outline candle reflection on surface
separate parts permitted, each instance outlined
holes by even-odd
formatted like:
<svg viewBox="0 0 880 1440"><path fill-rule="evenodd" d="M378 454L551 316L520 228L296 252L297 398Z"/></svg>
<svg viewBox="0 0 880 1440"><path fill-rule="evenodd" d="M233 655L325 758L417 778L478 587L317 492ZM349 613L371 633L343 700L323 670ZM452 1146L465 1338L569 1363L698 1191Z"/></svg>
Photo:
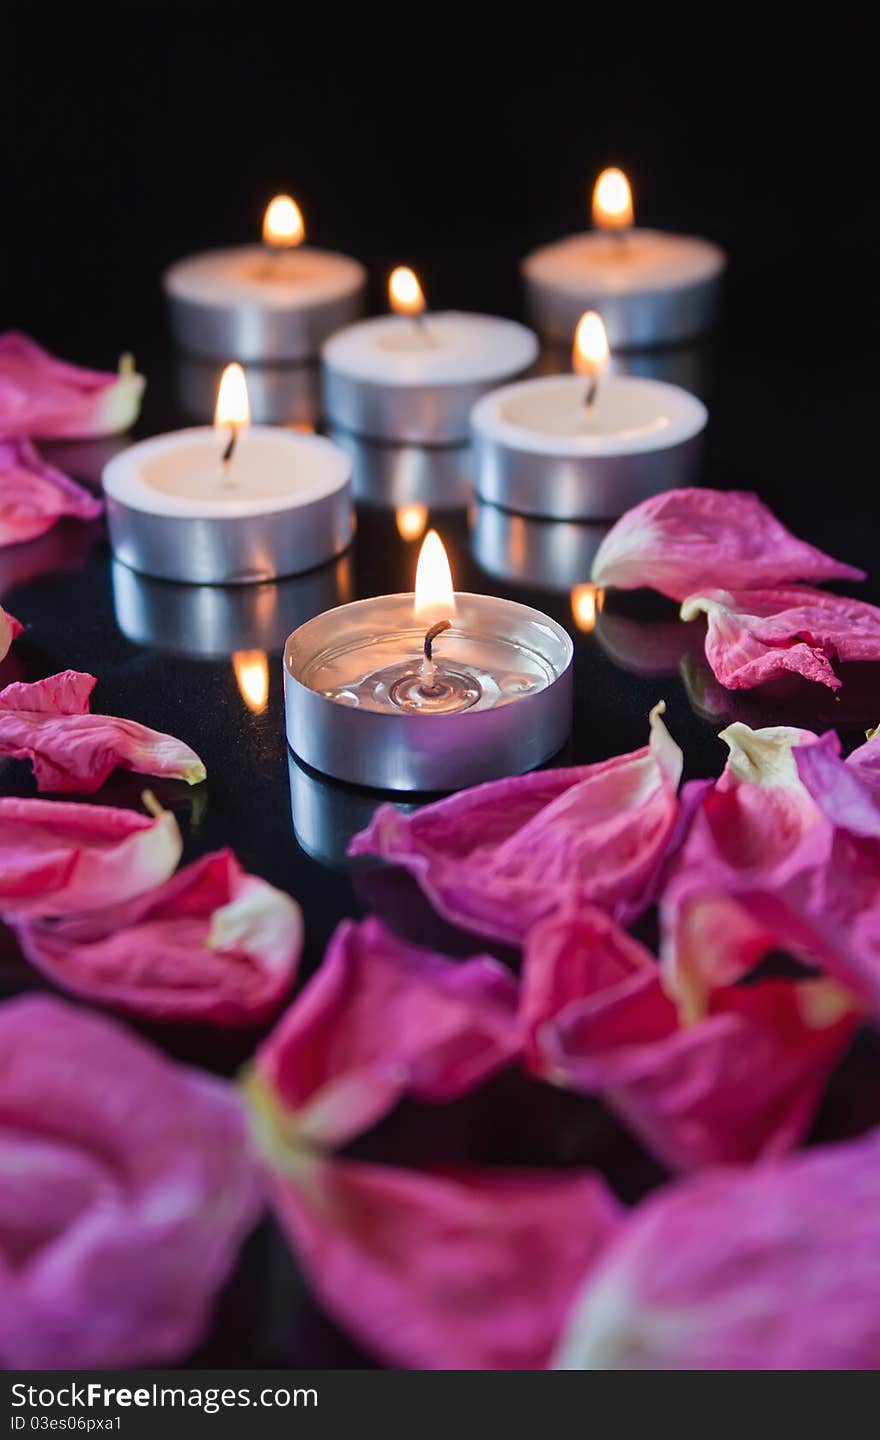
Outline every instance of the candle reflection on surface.
<svg viewBox="0 0 880 1440"><path fill-rule="evenodd" d="M412 541L419 539L424 533L428 519L428 510L426 505L416 502L398 506L395 513L395 522L398 533L403 540Z"/></svg>
<svg viewBox="0 0 880 1440"><path fill-rule="evenodd" d="M574 586L571 591L570 601L573 619L578 629L586 634L592 632L596 626L597 614L602 608L604 590L591 583L585 582Z"/></svg>
<svg viewBox="0 0 880 1440"><path fill-rule="evenodd" d="M249 710L255 714L262 714L267 709L269 694L269 673L268 658L265 651L238 651L233 654L232 660L235 677L241 696Z"/></svg>

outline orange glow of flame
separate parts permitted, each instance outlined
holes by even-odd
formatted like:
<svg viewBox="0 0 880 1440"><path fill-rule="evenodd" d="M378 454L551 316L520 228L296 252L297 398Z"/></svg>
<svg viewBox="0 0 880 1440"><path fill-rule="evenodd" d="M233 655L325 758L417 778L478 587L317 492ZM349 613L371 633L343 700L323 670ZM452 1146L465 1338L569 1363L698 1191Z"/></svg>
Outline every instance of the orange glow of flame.
<svg viewBox="0 0 880 1440"><path fill-rule="evenodd" d="M397 507L395 514L395 520L398 533L403 540L412 541L419 539L425 533L428 517L428 511L427 506L421 503L410 503Z"/></svg>
<svg viewBox="0 0 880 1440"><path fill-rule="evenodd" d="M241 696L249 710L256 715L262 713L267 709L269 694L269 668L267 654L262 651L240 651L234 653L232 660L235 677Z"/></svg>
<svg viewBox="0 0 880 1440"><path fill-rule="evenodd" d="M596 626L597 615L602 608L603 590L592 583L583 583L574 586L571 591L570 601L573 620L578 629L586 633L592 632Z"/></svg>
<svg viewBox="0 0 880 1440"><path fill-rule="evenodd" d="M450 566L443 543L435 530L429 530L422 544L417 565L415 588L415 618L433 625L441 620L453 620L455 616L455 603Z"/></svg>
<svg viewBox="0 0 880 1440"><path fill-rule="evenodd" d="M627 176L622 170L612 167L602 171L595 183L592 196L592 218L594 226L602 229L619 231L631 228L634 222L632 192Z"/></svg>
<svg viewBox="0 0 880 1440"><path fill-rule="evenodd" d="M405 266L395 267L390 276L388 283L389 303L394 313L412 316L421 315L426 309L426 300L418 278L413 270Z"/></svg>
<svg viewBox="0 0 880 1440"><path fill-rule="evenodd" d="M287 195L278 195L272 199L266 209L263 220L262 235L264 244L275 249L285 249L297 246L305 240L305 227L301 211L293 198Z"/></svg>
<svg viewBox="0 0 880 1440"><path fill-rule="evenodd" d="M575 372L596 379L608 366L610 359L610 353L605 326L600 316L595 311L588 311L581 317L576 330L573 348L572 362Z"/></svg>
<svg viewBox="0 0 880 1440"><path fill-rule="evenodd" d="M247 384L244 372L240 364L231 362L223 371L220 382L215 412L214 425L218 428L231 427L236 430L250 425L250 409Z"/></svg>

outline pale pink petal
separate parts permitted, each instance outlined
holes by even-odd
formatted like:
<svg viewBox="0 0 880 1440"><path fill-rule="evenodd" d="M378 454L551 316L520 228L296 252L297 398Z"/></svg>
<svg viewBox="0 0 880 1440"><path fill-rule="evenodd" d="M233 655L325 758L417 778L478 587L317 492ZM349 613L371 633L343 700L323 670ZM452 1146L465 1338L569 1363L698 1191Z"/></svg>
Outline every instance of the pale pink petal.
<svg viewBox="0 0 880 1440"><path fill-rule="evenodd" d="M747 1170L718 1170L666 1188L637 1207L588 1278L568 1324L554 1363L561 1369L657 1370L875 1370L880 1364L880 1142L875 1134L853 1143L815 1150Z"/></svg>
<svg viewBox="0 0 880 1440"><path fill-rule="evenodd" d="M261 1202L240 1105L227 1084L170 1062L122 1027L58 1000L26 997L0 1006L0 1365L10 1369L128 1368L177 1360L199 1343L215 1297L233 1266L240 1243L256 1219Z"/></svg>
<svg viewBox="0 0 880 1440"><path fill-rule="evenodd" d="M592 903L619 914L635 913L649 902L652 883L676 825L682 755L662 724L662 704L652 712L650 744L643 749L589 766L540 772L484 784L404 816L392 806L381 806L369 828L351 842L351 855L374 853L411 871L436 909L452 922L483 935L514 944L521 943L531 925L572 899Z"/></svg>
<svg viewBox="0 0 880 1440"><path fill-rule="evenodd" d="M862 836L880 839L880 765L875 764L877 741L855 752L846 763L840 758L840 743L834 732L827 732L818 744L797 748L793 753L800 779L824 814L838 827Z"/></svg>
<svg viewBox="0 0 880 1440"><path fill-rule="evenodd" d="M207 856L178 872L162 886L111 908L55 921L22 918L15 926L24 955L60 987L89 1000L132 1014L167 1021L194 1021L225 1025L249 1025L264 1020L276 1009L293 984L302 944L302 921L299 908L290 897L242 870L231 851L226 850Z"/></svg>
<svg viewBox="0 0 880 1440"><path fill-rule="evenodd" d="M44 534L62 517L71 516L85 520L95 519L102 511L102 502L43 460L27 439L0 439L0 547L27 541Z"/></svg>
<svg viewBox="0 0 880 1440"><path fill-rule="evenodd" d="M833 559L792 535L753 493L692 488L669 491L650 498L626 512L605 537L595 557L591 577L595 584L622 589L651 588L679 601L708 587L742 588L796 580L865 579L863 571Z"/></svg>
<svg viewBox="0 0 880 1440"><path fill-rule="evenodd" d="M276 1168L270 1194L276 1213L320 1303L368 1349L397 1368L448 1370L537 1369L544 1368L578 1290L619 1227L619 1208L599 1176L583 1173L461 1171L439 1176L358 1163L303 1157L292 1173Z"/></svg>
<svg viewBox="0 0 880 1440"><path fill-rule="evenodd" d="M116 904L162 883L176 868L183 845L173 813L162 811L154 817L112 807L89 804L5 797L0 798L0 912L8 917L18 915L53 917L68 915Z"/></svg>
<svg viewBox="0 0 880 1440"><path fill-rule="evenodd" d="M114 433L129 428L137 417L145 384L142 376L121 367L118 374L89 370L55 358L27 336L14 332L8 332L0 337L0 435L39 438L92 438Z"/></svg>
<svg viewBox="0 0 880 1440"><path fill-rule="evenodd" d="M336 932L321 967L258 1051L252 1084L274 1110L280 1110L290 1131L323 1145L340 1145L374 1123L406 1093L427 1101L446 1101L465 1093L510 1060L518 1052L517 987L504 966L485 956L461 964L399 941L374 918L357 925L346 922Z"/></svg>
<svg viewBox="0 0 880 1440"><path fill-rule="evenodd" d="M194 751L183 742L131 720L89 713L89 697L97 681L94 676L74 671L66 671L32 684L15 683L0 691L0 756L31 760L39 791L91 793L99 789L116 767L165 778L180 778L194 785L205 778L205 767Z"/></svg>

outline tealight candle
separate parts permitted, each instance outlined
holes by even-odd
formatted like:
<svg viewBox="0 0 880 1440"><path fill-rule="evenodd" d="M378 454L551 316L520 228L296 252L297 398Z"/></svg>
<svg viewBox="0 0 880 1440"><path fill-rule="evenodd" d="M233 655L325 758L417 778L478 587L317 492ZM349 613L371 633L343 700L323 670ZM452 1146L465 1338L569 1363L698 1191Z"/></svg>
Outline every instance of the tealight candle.
<svg viewBox="0 0 880 1440"><path fill-rule="evenodd" d="M269 204L263 222L263 243L201 253L175 263L162 276L174 339L187 352L219 359L234 357L241 361L294 363L316 357L325 338L361 314L367 274L361 264L347 256L305 245L305 228L300 210L290 196L277 196Z"/></svg>
<svg viewBox="0 0 880 1440"><path fill-rule="evenodd" d="M607 373L610 355L604 327L596 312L587 312L578 325L573 353L576 375L540 377L496 390L483 398L473 410L472 424L477 455L476 489L482 498L514 512L570 520L610 520L657 491L695 483L707 413L704 403L688 392L667 382Z"/></svg>
<svg viewBox="0 0 880 1440"><path fill-rule="evenodd" d="M220 383L214 427L197 427L151 438L127 449L107 464L103 477L110 542L117 559L146 575L191 583L223 584L250 583L303 572L343 552L353 535L349 460L326 438L267 426L250 427L247 388L243 371L237 364L228 366Z"/></svg>
<svg viewBox="0 0 880 1440"><path fill-rule="evenodd" d="M284 663L287 738L293 752L314 769L349 782L381 789L415 791L451 790L533 768L558 751L569 733L572 709L572 641L562 628L536 609L495 597L453 592L448 562L438 536L432 530L425 538L419 559L415 592L361 600L316 617L289 635Z"/></svg>
<svg viewBox="0 0 880 1440"><path fill-rule="evenodd" d="M425 299L417 277L408 267L398 267L389 278L389 299L393 314L361 322L335 334L323 347L324 403L326 416L333 424L370 439L427 444L458 444L468 439L468 416L475 401L494 386L526 372L538 356L538 342L533 333L520 324L496 317L456 312L426 312Z"/></svg>
<svg viewBox="0 0 880 1440"><path fill-rule="evenodd" d="M634 227L631 186L622 171L611 168L601 173L594 188L592 205L593 231L570 236L534 251L521 264L528 310L536 329L546 338L569 343L579 315L590 308L601 313L612 344L618 347L646 347L679 342L709 330L716 319L726 255L720 247L703 239Z"/></svg>

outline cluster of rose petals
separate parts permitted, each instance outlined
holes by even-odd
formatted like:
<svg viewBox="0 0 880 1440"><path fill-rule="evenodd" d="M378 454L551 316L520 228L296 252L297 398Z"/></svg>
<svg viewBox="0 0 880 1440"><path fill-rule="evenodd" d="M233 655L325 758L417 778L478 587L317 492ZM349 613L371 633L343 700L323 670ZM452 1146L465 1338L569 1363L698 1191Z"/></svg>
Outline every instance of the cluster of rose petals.
<svg viewBox="0 0 880 1440"><path fill-rule="evenodd" d="M620 916L637 911L648 903L651 885L674 831L678 815L677 791L683 759L661 720L662 704L652 711L650 743L641 750L583 767L540 771L475 787L404 816L391 805L381 806L367 830L353 839L350 855L374 854L410 870L436 909L449 920L479 934L511 944L521 944L532 925L567 902L592 903Z"/></svg>
<svg viewBox="0 0 880 1440"><path fill-rule="evenodd" d="M340 1146L374 1123L406 1093L427 1101L449 1101L471 1089L510 1060L518 1052L517 986L503 965L485 956L461 964L399 941L374 918L360 924L344 923L333 937L322 965L258 1052L249 1087L259 1128L283 1131L291 1145Z"/></svg>
<svg viewBox="0 0 880 1440"><path fill-rule="evenodd" d="M143 377L132 372L108 373L83 368L55 358L30 338L15 332L8 332L0 337L0 435L36 438L89 438L112 434L129 428L137 418L145 382Z"/></svg>
<svg viewBox="0 0 880 1440"><path fill-rule="evenodd" d="M165 1021L196 1021L230 1026L254 1024L274 1013L293 983L303 942L301 910L289 896L242 870L231 851L222 850L185 867L156 889L103 910L56 920L21 918L15 926L23 954L58 986L81 997L138 1016Z"/></svg>
<svg viewBox="0 0 880 1440"><path fill-rule="evenodd" d="M231 1270L241 1241L258 1216L260 1198L240 1107L227 1084L174 1064L121 1027L56 999L28 997L7 1002L0 1010L0 1312L0 1364L11 1369L126 1367L171 1361L194 1346L202 1336L213 1299Z"/></svg>
<svg viewBox="0 0 880 1440"><path fill-rule="evenodd" d="M69 516L85 520L95 519L102 511L102 503L53 466L43 460L27 439L0 439L0 547L30 540L43 534L62 517Z"/></svg>
<svg viewBox="0 0 880 1440"><path fill-rule="evenodd" d="M15 683L0 691L0 755L32 761L39 791L91 793L99 789L116 767L160 777L182 779L193 785L205 779L205 767L192 748L175 738L126 719L89 713L89 699L97 680L91 675L74 671L66 671L31 684Z"/></svg>
<svg viewBox="0 0 880 1440"><path fill-rule="evenodd" d="M713 587L740 589L752 586L773 586L793 580L865 579L862 570L835 560L792 535L754 493L690 488L669 491L650 498L626 512L607 534L595 557L591 577L597 585L624 589L651 588L678 601Z"/></svg>
<svg viewBox="0 0 880 1440"><path fill-rule="evenodd" d="M681 618L689 622L704 613L708 619L704 653L717 680L728 689L749 689L787 674L795 674L836 691L842 683L833 667L834 662L863 662L880 660L880 609L868 603L803 586L756 589L705 589L688 595L681 607Z"/></svg>
<svg viewBox="0 0 880 1440"><path fill-rule="evenodd" d="M0 606L0 662L7 655L13 640L22 631L23 627L19 621Z"/></svg>
<svg viewBox="0 0 880 1440"><path fill-rule="evenodd" d="M815 1370L876 1369L880 1361L880 1308L877 1289L880 1264L880 1137L875 1133L856 1142L816 1150L748 1170L713 1170L666 1188L641 1203L626 1220L593 1269L572 1312L554 1362L560 1369Z"/></svg>

